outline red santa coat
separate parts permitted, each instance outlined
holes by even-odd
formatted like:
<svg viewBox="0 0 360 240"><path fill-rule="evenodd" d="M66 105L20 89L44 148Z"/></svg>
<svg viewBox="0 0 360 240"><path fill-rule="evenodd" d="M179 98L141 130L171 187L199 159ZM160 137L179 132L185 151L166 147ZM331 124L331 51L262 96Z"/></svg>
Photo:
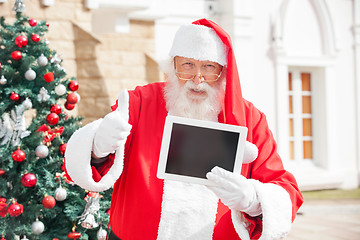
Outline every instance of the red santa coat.
<svg viewBox="0 0 360 240"><path fill-rule="evenodd" d="M184 203L174 200L182 197L187 192L178 193L187 186L180 186L172 198L171 190L174 183L166 183L156 177L163 129L167 112L163 93L164 83L155 83L129 91L129 123L133 126L125 145L123 167L121 150L117 151L114 157L103 166L99 168L85 171L78 158L84 158L84 152L91 150L92 139L100 120L88 125L77 131L69 141L66 156L66 168L73 179L78 174L74 170L74 161L85 177L76 183L90 190L100 191L114 181L121 175L114 185L110 216L110 224L113 232L120 238L126 240L135 239L182 239L181 234L185 234L188 227L190 232L199 229L204 232L184 235L187 239L259 239L280 239L287 234L298 209L302 203L302 197L293 175L284 170L281 159L276 151L276 144L268 127L265 116L249 102L244 100L245 120L244 126L248 128L247 141L251 142L257 146L259 150L258 158L252 163L242 165L242 175L252 180L260 200L263 212L262 218L251 217L247 215L227 208L218 199L208 200L213 198L206 190L205 185L202 190L195 186L188 186L190 193L194 189L188 198L198 194L200 198L189 203L185 198ZM212 217L206 226L199 226L195 223ZM183 216L190 219L171 222L176 216ZM84 161L84 165L88 165L90 160L88 152ZM90 145L79 155L80 146ZM196 220L190 218L194 214L200 217ZM200 208L204 207L205 211L195 212ZM90 139L87 143L78 139ZM83 180L92 176L95 181L91 179ZM99 183L101 187L93 187ZM90 180L91 184L83 183Z"/></svg>

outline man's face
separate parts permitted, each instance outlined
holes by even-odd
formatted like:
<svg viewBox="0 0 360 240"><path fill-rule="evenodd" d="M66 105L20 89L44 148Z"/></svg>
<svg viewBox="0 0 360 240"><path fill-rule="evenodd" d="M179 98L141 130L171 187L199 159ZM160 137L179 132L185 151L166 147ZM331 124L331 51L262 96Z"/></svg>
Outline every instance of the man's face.
<svg viewBox="0 0 360 240"><path fill-rule="evenodd" d="M208 95L206 88L200 86L206 84L210 86L208 87L214 88L218 81L222 72L223 67L219 64L215 62L209 61L203 61L177 56L174 59L176 74L178 78L179 84L182 88L188 81L192 81L191 85L194 87L190 87L187 93L188 97L196 99L206 98Z"/></svg>

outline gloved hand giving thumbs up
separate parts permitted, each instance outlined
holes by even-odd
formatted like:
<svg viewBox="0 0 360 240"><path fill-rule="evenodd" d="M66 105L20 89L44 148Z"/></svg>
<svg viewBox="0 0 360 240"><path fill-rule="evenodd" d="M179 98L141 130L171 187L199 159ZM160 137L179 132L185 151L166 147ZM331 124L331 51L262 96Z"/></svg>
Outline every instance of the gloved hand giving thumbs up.
<svg viewBox="0 0 360 240"><path fill-rule="evenodd" d="M118 102L118 106L116 110L106 115L100 125L96 132L93 143L93 153L97 158L101 158L106 156L115 151L119 146L123 145L126 139L130 132L132 126L128 123L129 115L129 96L127 90L122 90L119 95Z"/></svg>

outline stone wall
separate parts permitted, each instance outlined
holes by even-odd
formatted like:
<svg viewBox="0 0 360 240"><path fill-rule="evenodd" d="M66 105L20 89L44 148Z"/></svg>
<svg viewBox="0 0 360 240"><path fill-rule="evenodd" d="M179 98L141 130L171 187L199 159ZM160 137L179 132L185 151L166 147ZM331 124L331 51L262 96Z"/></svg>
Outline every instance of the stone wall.
<svg viewBox="0 0 360 240"><path fill-rule="evenodd" d="M154 21L130 20L130 31L126 33L97 34L91 33L91 25L92 11L85 8L83 0L56 0L54 6L46 7L42 6L39 0L25 1L27 10L24 14L39 21L46 20L49 24L49 31L46 37L50 42L49 46L59 54L63 60L62 65L67 71L68 77L76 77L80 86L78 92L81 96L81 100L75 109L68 113L72 115L78 114L85 117L83 124L90 122L103 116L110 111L110 106L114 104L121 89L133 89L138 85L142 85L160 80L160 74L153 58L154 52ZM16 14L12 9L15 0L9 0L4 3L0 3L0 15L5 17L10 23Z"/></svg>

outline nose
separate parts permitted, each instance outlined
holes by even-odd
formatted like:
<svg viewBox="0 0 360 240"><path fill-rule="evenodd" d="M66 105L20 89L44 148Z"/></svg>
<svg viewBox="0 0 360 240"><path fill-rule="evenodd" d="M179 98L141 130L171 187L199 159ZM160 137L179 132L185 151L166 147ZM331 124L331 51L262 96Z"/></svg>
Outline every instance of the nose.
<svg viewBox="0 0 360 240"><path fill-rule="evenodd" d="M199 84L203 82L204 80L204 79L203 75L199 72L200 73L196 74L193 80L194 83L198 85Z"/></svg>

